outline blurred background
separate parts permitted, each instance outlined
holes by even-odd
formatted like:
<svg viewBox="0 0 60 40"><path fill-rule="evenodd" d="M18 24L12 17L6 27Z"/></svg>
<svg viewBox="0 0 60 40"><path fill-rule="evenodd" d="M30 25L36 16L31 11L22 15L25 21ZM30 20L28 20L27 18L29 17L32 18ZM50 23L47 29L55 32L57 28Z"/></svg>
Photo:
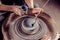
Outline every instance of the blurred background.
<svg viewBox="0 0 60 40"><path fill-rule="evenodd" d="M60 0L50 0L47 5L43 8L45 12L51 16L55 21L57 25L58 33L60 33ZM1 31L1 27L3 20L7 17L5 13L4 15L0 10L0 40L3 40L3 36ZM35 3L39 4L40 7L42 8L42 7L45 3L47 0L34 0L34 4ZM1 4L1 0L0 2ZM3 16L2 17L2 15L3 15Z"/></svg>

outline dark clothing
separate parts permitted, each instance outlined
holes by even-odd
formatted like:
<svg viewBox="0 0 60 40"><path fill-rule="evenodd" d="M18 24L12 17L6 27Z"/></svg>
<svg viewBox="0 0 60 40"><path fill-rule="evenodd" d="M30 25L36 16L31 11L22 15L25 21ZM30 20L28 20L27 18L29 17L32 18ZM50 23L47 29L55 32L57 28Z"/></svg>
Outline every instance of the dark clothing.
<svg viewBox="0 0 60 40"><path fill-rule="evenodd" d="M13 4L17 5L21 5L25 4L25 1L23 0L1 0L2 3L6 5L13 5Z"/></svg>

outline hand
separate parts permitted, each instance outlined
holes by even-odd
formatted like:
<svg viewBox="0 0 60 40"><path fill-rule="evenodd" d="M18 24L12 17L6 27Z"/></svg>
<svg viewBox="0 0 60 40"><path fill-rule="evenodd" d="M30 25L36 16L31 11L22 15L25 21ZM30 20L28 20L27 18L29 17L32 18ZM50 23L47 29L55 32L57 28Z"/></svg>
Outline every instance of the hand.
<svg viewBox="0 0 60 40"><path fill-rule="evenodd" d="M44 10L41 8L32 8L28 9L28 10L26 14L35 14L35 16L37 16Z"/></svg>
<svg viewBox="0 0 60 40"><path fill-rule="evenodd" d="M21 7L15 6L13 8L12 6L12 11L18 15L20 15L20 16L25 13L25 11L18 9Z"/></svg>
<svg viewBox="0 0 60 40"><path fill-rule="evenodd" d="M0 4L0 10L9 11L16 13L18 15L20 15L24 13L25 12L19 9L21 7L19 6L8 5Z"/></svg>

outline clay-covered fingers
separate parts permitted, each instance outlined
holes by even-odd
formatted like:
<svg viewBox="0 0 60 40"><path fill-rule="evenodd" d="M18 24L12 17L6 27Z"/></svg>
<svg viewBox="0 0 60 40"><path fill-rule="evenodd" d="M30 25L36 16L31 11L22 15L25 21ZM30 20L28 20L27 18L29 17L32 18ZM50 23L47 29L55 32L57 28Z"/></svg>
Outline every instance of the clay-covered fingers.
<svg viewBox="0 0 60 40"><path fill-rule="evenodd" d="M16 14L21 16L21 15L25 13L25 11L21 10L20 7L16 6L15 5L12 9L15 14L16 12Z"/></svg>
<svg viewBox="0 0 60 40"><path fill-rule="evenodd" d="M17 14L17 15L28 14L35 14L35 16L37 16L44 10L41 8L30 8L26 11L24 11L18 8L21 8L18 6L13 6L12 8L13 12Z"/></svg>
<svg viewBox="0 0 60 40"><path fill-rule="evenodd" d="M43 9L41 8L32 8L28 9L28 14L35 14L35 16L38 16L42 11L43 13Z"/></svg>
<svg viewBox="0 0 60 40"><path fill-rule="evenodd" d="M34 13L37 18L38 14L39 16L40 14L43 10L42 8L34 8L32 11L32 13Z"/></svg>

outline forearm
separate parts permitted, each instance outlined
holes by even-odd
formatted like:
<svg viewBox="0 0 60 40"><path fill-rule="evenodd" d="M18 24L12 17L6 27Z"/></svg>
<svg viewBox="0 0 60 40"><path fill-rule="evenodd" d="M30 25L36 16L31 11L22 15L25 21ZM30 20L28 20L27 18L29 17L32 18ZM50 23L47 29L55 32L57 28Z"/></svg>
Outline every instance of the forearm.
<svg viewBox="0 0 60 40"><path fill-rule="evenodd" d="M25 0L25 1L29 8L33 8L34 7L33 2L33 0Z"/></svg>
<svg viewBox="0 0 60 40"><path fill-rule="evenodd" d="M12 6L11 6L0 4L0 10L9 11L13 11L12 8Z"/></svg>

